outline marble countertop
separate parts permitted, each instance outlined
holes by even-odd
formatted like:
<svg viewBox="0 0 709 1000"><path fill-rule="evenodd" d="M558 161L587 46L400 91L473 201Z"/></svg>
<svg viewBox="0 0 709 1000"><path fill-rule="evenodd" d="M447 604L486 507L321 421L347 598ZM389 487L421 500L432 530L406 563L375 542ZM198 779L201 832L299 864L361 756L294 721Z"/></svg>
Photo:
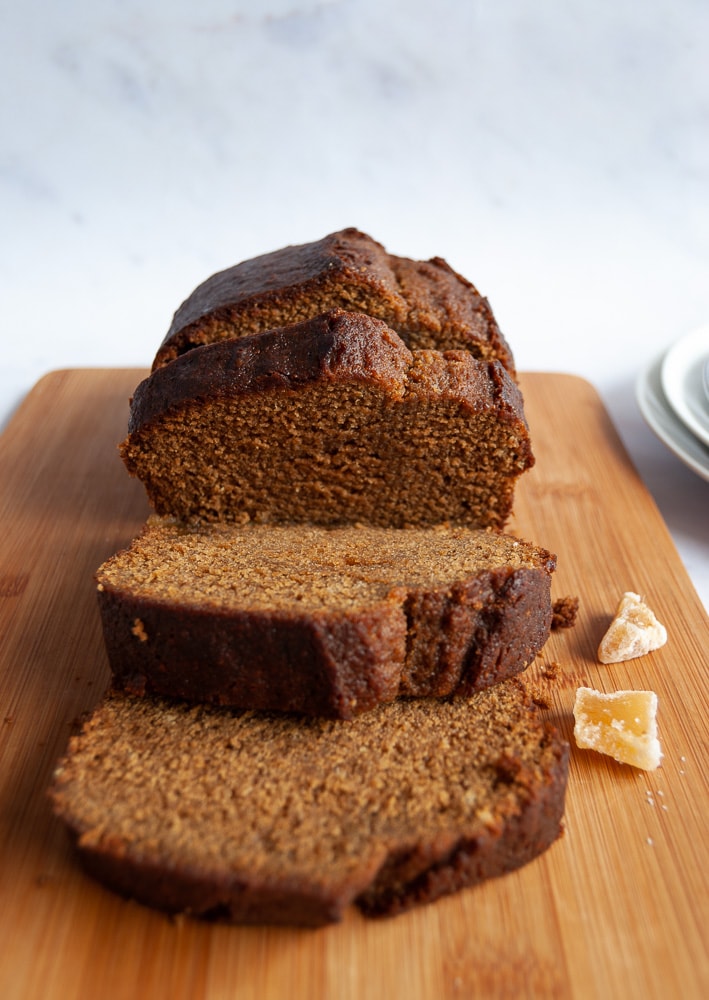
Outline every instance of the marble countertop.
<svg viewBox="0 0 709 1000"><path fill-rule="evenodd" d="M60 367L148 365L177 305L208 274L247 257L355 224L398 253L419 259L441 254L488 296L521 370L565 371L585 377L597 388L635 464L654 496L704 605L709 606L709 484L683 465L648 429L634 400L638 373L674 340L709 321L709 7L692 0L571 0L530 4L524 0L438 0L253 0L69 0L59 6L27 0L2 12L5 98L0 104L0 279L3 307L0 427L42 373Z"/></svg>

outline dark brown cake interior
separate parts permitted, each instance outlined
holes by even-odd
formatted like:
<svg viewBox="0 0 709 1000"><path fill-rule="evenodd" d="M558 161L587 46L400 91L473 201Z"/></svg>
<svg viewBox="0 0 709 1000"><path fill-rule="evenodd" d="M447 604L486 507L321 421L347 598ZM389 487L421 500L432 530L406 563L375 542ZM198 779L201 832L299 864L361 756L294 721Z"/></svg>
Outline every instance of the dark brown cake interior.
<svg viewBox="0 0 709 1000"><path fill-rule="evenodd" d="M537 715L522 685L512 680L475 696L447 703L401 702L372 711L349 723L186 707L154 699L107 698L71 745L56 774L52 793L56 811L74 832L89 868L115 888L156 906L243 921L291 921L315 924L339 918L347 904L359 899L369 912L392 912L518 866L544 850L559 835L566 774L566 746Z"/></svg>
<svg viewBox="0 0 709 1000"><path fill-rule="evenodd" d="M545 550L512 536L481 530L453 529L444 525L430 529L395 530L360 527L328 530L305 526L254 526L243 531L216 524L202 529L152 518L145 532L126 550L106 561L99 572L99 582L154 600L170 601L186 596L197 605L219 609L246 608L271 611L299 609L310 613L337 607L354 612L389 598L392 593L450 587L452 582L495 570L541 569L551 573L555 559Z"/></svg>
<svg viewBox="0 0 709 1000"><path fill-rule="evenodd" d="M520 392L500 364L477 361L467 352L408 351L396 334L372 317L334 311L305 324L194 350L154 373L136 391L132 406L131 433L121 447L128 470L140 478L157 513L192 520L334 525L360 522L393 527L448 522L502 528L511 511L516 480L534 462Z"/></svg>

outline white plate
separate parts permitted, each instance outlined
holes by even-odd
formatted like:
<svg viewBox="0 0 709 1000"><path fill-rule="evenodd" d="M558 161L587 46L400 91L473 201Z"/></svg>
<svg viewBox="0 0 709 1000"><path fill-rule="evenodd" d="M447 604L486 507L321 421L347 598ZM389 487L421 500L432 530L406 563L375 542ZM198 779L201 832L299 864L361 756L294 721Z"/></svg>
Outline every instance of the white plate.
<svg viewBox="0 0 709 1000"><path fill-rule="evenodd" d="M640 376L636 385L636 399L642 415L659 439L683 462L705 480L709 481L709 450L678 418L668 404L663 391L661 373L665 355L663 354L652 363Z"/></svg>
<svg viewBox="0 0 709 1000"><path fill-rule="evenodd" d="M704 384L704 370L709 358L709 324L688 334L671 346L665 355L661 368L661 377L662 387L667 401L680 419L703 443L709 446L709 405Z"/></svg>

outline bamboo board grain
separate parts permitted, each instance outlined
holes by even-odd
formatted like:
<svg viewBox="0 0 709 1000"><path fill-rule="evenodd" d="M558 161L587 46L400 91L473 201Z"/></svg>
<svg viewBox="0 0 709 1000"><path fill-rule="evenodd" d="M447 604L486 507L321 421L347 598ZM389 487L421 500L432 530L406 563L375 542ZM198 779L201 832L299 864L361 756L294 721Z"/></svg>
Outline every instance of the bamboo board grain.
<svg viewBox="0 0 709 1000"><path fill-rule="evenodd" d="M0 441L0 997L33 1000L180 998L355 998L580 997L697 997L709 995L707 844L709 805L706 771L707 618L653 502L629 461L593 387L571 375L529 374L521 377L538 464L520 486L511 530L558 553L554 595L579 594L582 609L575 629L553 634L538 665L561 664L550 713L571 741L573 693L580 682L604 689L651 688L659 694L663 768L648 775L572 746L565 835L548 853L519 872L389 921L367 921L352 911L339 926L314 931L213 926L168 918L114 896L79 872L60 825L51 816L44 791L76 717L96 704L108 681L92 579L96 566L136 533L148 512L140 485L126 475L115 450L126 426L128 398L142 370L66 370L47 375L26 398ZM641 591L669 630L669 643L651 656L611 667L596 664L595 649L622 590Z"/></svg>

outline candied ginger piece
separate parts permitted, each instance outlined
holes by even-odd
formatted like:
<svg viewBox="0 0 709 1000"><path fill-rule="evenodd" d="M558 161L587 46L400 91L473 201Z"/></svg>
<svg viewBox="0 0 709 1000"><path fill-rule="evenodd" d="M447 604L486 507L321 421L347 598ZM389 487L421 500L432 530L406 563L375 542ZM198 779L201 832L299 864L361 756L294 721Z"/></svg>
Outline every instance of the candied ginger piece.
<svg viewBox="0 0 709 1000"><path fill-rule="evenodd" d="M664 645L667 640L667 633L665 628L657 619L649 607L644 603L639 595L627 591L622 597L616 610L615 616L598 649L598 660L603 663L615 663L641 656Z"/></svg>
<svg viewBox="0 0 709 1000"><path fill-rule="evenodd" d="M616 760L648 771L658 768L662 756L657 731L656 715L658 702L656 694L652 691L623 690L605 694L586 687L581 687L577 689L574 707L574 735L577 745L584 749L591 749L610 756Z"/></svg>

